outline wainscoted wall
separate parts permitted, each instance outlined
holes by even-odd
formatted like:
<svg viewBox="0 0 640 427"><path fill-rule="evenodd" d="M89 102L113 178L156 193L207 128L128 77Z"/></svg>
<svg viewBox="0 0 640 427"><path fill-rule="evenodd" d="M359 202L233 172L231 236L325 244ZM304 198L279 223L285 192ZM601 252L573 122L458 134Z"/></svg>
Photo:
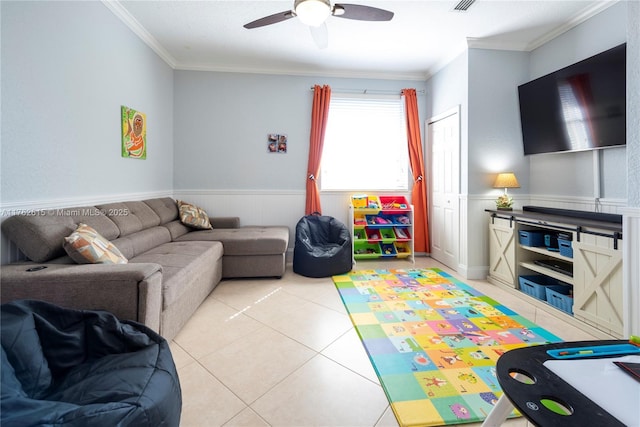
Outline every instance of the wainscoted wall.
<svg viewBox="0 0 640 427"><path fill-rule="evenodd" d="M7 204L0 206L0 222L13 214L36 214L42 209L52 209L81 206L133 200L141 200L158 197L171 197L193 203L205 209L210 216L238 216L242 225L284 225L289 227L290 235L288 262L292 261L293 248L295 240L295 227L300 218L304 216L305 200L305 191L287 190L182 190L173 192L169 191L148 193L135 193L96 198L74 198L22 203ZM348 225L350 196L355 192L328 192L321 195L322 214L332 216ZM2 264L24 259L18 249L2 235L0 256ZM401 192L393 194L401 194L410 199L410 194Z"/></svg>
<svg viewBox="0 0 640 427"><path fill-rule="evenodd" d="M304 191L242 190L225 191L221 190L181 190L174 193L174 198L192 202L203 208L212 216L239 216L241 225L284 225L289 227L290 237L288 256L288 261L291 262L295 237L296 224L304 214L306 196ZM350 196L356 192L325 192L321 194L322 214L334 217L348 226L349 222L349 210ZM408 193L397 192L397 194L410 198ZM386 193L374 193L383 195Z"/></svg>
<svg viewBox="0 0 640 427"><path fill-rule="evenodd" d="M5 204L0 207L0 222L10 216L17 213L37 214L38 210L91 205L131 200L140 200L157 197L171 197L193 203L203 208L212 216L238 216L242 225L284 225L290 228L290 236L288 262L292 260L296 224L304 214L305 192L294 190L183 190L173 192L167 191L140 193L133 193L96 198L78 198L60 199L23 203ZM460 196L460 226L459 257L457 269L461 276L471 279L484 279L488 273L488 215L484 210L494 208L494 195ZM571 197L516 195L514 209L521 209L523 205L530 205L620 214L626 205L626 201L615 199L600 199L597 208L594 199ZM321 194L322 214L334 217L348 225L350 197L354 192L325 192ZM3 264L24 258L15 247L2 235L0 256ZM410 199L410 193L396 192L401 195ZM374 193L382 195L391 193Z"/></svg>
<svg viewBox="0 0 640 427"><path fill-rule="evenodd" d="M529 205L567 209L580 210L592 212L608 213L615 214L621 214L621 209L627 205L626 199L602 198L596 201L592 198L582 197L550 196L545 196L535 195L529 197Z"/></svg>

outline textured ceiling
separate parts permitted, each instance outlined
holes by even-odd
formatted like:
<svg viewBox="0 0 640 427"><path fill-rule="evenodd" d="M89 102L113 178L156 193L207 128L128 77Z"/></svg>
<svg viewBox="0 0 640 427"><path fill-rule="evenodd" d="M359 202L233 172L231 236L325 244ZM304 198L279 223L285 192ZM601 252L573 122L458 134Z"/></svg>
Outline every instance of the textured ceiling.
<svg viewBox="0 0 640 427"><path fill-rule="evenodd" d="M549 0L478 0L465 12L453 11L458 0L401 1L349 0L350 3L372 6L392 11L396 14L390 22L366 22L329 17L326 23L328 47L321 49L316 45L309 29L296 18L265 27L249 30L242 28L244 24L264 16L292 9L293 1L247 1L213 0L203 1L183 0L179 1L123 0L104 2L175 69L251 72L281 74L407 79L424 79L461 53L467 46L516 50L531 50L615 3L615 1Z"/></svg>

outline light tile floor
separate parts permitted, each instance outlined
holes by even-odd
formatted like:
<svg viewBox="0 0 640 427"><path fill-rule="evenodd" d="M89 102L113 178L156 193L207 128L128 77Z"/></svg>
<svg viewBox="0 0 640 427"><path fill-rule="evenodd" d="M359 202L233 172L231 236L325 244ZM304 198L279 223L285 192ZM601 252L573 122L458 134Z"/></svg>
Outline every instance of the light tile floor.
<svg viewBox="0 0 640 427"><path fill-rule="evenodd" d="M182 427L237 426L398 426L395 418L379 382L331 279L312 279L295 274L289 265L283 279L224 280L220 283L170 344L180 378L183 395ZM565 340L597 339L503 290L484 281L461 280ZM358 262L355 269L386 268L419 268L438 267L458 277L454 272L429 257L421 257L413 264L407 260ZM513 427L529 425L524 419L508 420L507 425Z"/></svg>

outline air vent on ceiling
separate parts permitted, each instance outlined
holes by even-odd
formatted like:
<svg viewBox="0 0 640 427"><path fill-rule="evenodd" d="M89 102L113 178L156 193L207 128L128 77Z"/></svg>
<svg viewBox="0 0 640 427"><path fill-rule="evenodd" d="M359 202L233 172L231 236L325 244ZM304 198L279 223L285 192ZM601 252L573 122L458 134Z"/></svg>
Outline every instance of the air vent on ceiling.
<svg viewBox="0 0 640 427"><path fill-rule="evenodd" d="M454 8L453 10L458 11L467 11L471 5L476 1L474 0L461 0Z"/></svg>

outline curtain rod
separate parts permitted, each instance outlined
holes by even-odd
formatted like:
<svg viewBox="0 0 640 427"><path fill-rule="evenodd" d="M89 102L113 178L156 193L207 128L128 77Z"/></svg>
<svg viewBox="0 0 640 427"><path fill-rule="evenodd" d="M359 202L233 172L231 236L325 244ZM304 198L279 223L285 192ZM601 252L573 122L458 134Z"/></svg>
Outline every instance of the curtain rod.
<svg viewBox="0 0 640 427"><path fill-rule="evenodd" d="M368 94L391 94L389 95L401 94L401 90L399 91L395 90L373 89L332 89L332 92L339 93L345 93ZM425 89L417 90L416 88L416 94L425 94ZM314 85L310 89L312 92L314 89Z"/></svg>

